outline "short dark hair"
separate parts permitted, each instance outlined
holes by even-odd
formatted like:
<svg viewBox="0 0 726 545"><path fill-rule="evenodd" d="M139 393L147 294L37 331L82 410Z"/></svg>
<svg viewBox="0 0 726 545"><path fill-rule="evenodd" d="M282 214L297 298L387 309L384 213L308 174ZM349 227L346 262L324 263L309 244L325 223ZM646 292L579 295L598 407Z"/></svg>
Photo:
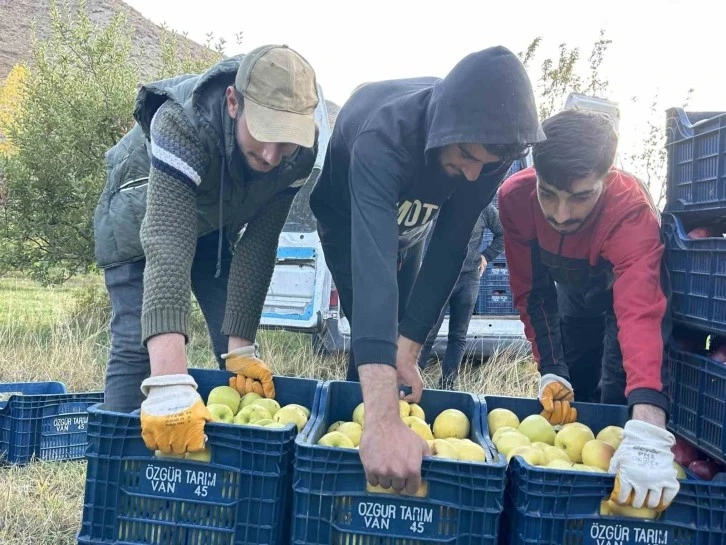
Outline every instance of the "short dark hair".
<svg viewBox="0 0 726 545"><path fill-rule="evenodd" d="M524 158L528 153L531 146L530 144L522 144L517 143L513 144L484 144L484 148L491 154L497 157L504 162L508 162Z"/></svg>
<svg viewBox="0 0 726 545"><path fill-rule="evenodd" d="M574 181L593 175L604 176L613 165L618 142L618 138L613 121L608 115L598 112L578 110L564 110L542 122L542 127L547 139L533 145L533 163L538 176L545 182L561 190L569 191Z"/></svg>

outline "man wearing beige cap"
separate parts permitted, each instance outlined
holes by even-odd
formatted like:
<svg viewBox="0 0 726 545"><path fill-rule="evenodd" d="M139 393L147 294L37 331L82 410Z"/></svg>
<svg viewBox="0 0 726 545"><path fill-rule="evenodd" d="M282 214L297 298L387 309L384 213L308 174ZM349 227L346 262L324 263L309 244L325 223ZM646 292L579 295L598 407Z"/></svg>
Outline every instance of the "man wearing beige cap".
<svg viewBox="0 0 726 545"><path fill-rule="evenodd" d="M137 95L134 127L106 154L108 179L97 206L94 220L96 261L104 271L112 306L110 355L106 374L105 405L110 410L128 412L141 408L142 435L148 448L177 453L202 450L204 443L204 423L212 419L187 371L186 348L191 290L195 294L204 315L220 367L235 373L229 384L242 393L254 391L266 396L275 395L271 372L258 357L255 337L274 266L279 236L296 193L311 172L317 150L317 131L313 115L318 102L315 72L306 60L287 46L266 45L243 55L223 60L201 75L185 75L144 85Z"/></svg>

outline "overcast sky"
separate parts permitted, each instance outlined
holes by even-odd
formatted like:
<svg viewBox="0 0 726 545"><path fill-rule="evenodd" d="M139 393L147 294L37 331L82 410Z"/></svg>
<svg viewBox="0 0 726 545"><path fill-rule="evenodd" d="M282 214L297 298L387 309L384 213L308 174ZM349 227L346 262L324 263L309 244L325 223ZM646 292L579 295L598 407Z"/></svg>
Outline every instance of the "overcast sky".
<svg viewBox="0 0 726 545"><path fill-rule="evenodd" d="M356 85L365 81L423 75L444 76L458 60L470 52L501 43L516 53L523 50L537 35L544 39L538 61L529 70L535 80L542 57L556 53L558 43L579 47L586 58L602 28L612 41L602 72L610 81L610 99L622 104L621 138L625 143L642 125L646 108L656 92L660 92L662 108L681 104L689 88L695 88L689 107L694 110L726 110L726 95L722 86L724 41L720 31L726 10L726 4L712 0L610 0L606 2L559 0L517 0L501 2L452 0L441 1L367 0L360 2L317 0L274 0L252 2L237 0L124 0L152 21L188 33L192 39L203 43L208 32L227 40L226 54L242 53L264 43L285 43L298 50L313 66L327 98L342 105ZM237 47L234 35L242 31L243 43ZM633 96L641 98L640 106L630 103Z"/></svg>

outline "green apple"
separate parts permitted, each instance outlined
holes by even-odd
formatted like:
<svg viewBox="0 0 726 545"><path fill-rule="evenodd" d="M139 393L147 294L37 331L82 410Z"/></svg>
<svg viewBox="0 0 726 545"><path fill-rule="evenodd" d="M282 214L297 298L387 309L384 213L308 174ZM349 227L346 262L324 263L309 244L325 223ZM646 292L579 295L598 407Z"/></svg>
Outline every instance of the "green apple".
<svg viewBox="0 0 726 545"><path fill-rule="evenodd" d="M403 418L404 423L423 439L426 440L434 439L432 432L427 423L422 419L418 417L414 416L408 416Z"/></svg>
<svg viewBox="0 0 726 545"><path fill-rule="evenodd" d="M211 448L206 446L203 450L196 452L188 452L184 455L185 459L203 462L209 463L211 459Z"/></svg>
<svg viewBox="0 0 726 545"><path fill-rule="evenodd" d="M348 448L353 449L355 446L349 437L339 431L336 431L327 433L318 440L318 445L339 448Z"/></svg>
<svg viewBox="0 0 726 545"><path fill-rule="evenodd" d="M155 450L155 454L154 452L155 457L161 458L176 459L182 459L186 456L185 455L184 453L178 454L171 452L167 453L160 450Z"/></svg>
<svg viewBox="0 0 726 545"><path fill-rule="evenodd" d="M623 428L618 426L608 426L604 428L597 434L596 439L603 441L609 444L616 450L619 446L622 440Z"/></svg>
<svg viewBox="0 0 726 545"><path fill-rule="evenodd" d="M679 480L683 480L687 479L687 475L684 468L679 464L677 462L673 461L673 467L676 469L677 473L677 479Z"/></svg>
<svg viewBox="0 0 726 545"><path fill-rule="evenodd" d="M363 402L357 405L353 412L352 416L352 420L362 426L364 425L364 416L365 411Z"/></svg>
<svg viewBox="0 0 726 545"><path fill-rule="evenodd" d="M575 463L582 463L582 451L586 443L591 440L595 439L594 435L589 427L582 425L577 425L567 424L556 434L554 446L564 449L571 461Z"/></svg>
<svg viewBox="0 0 726 545"><path fill-rule="evenodd" d="M289 424L293 424L296 426L298 433L302 431L303 427L307 424L308 417L299 405L287 405L279 409L273 416L273 420L284 425Z"/></svg>
<svg viewBox="0 0 726 545"><path fill-rule="evenodd" d="M255 392L249 392L241 398L239 407L237 412L243 408L257 400L262 398L262 396Z"/></svg>
<svg viewBox="0 0 726 545"><path fill-rule="evenodd" d="M533 414L522 420L518 428L518 431L529 438L533 442L542 442L550 445L554 445L556 433L553 427L546 418L538 414Z"/></svg>
<svg viewBox="0 0 726 545"><path fill-rule="evenodd" d="M269 428L285 428L287 424L284 424L280 422L272 421L265 424L264 427Z"/></svg>
<svg viewBox="0 0 726 545"><path fill-rule="evenodd" d="M513 427L507 426L503 426L499 428L491 435L492 442L496 442L499 436L503 433L509 431L517 431L517 429Z"/></svg>
<svg viewBox="0 0 726 545"><path fill-rule="evenodd" d="M338 420L329 426L326 431L328 432L337 431L340 426L346 422L347 421L342 420Z"/></svg>
<svg viewBox="0 0 726 545"><path fill-rule="evenodd" d="M241 397L237 390L229 386L219 386L212 389L209 394L207 400L207 406L214 404L223 404L228 406L234 415L238 412L240 404Z"/></svg>
<svg viewBox="0 0 726 545"><path fill-rule="evenodd" d="M302 410L308 420L310 418L311 412L308 408L300 404L292 403L284 406L289 407L293 406L298 407Z"/></svg>
<svg viewBox="0 0 726 545"><path fill-rule="evenodd" d="M444 409L435 419L433 425L433 433L434 437L443 439L452 437L459 438L464 438L468 437L470 430L470 423L468 417L461 411L457 409Z"/></svg>
<svg viewBox="0 0 726 545"><path fill-rule="evenodd" d="M277 412L281 408L279 403L275 399L267 398L260 398L252 401L251 405L259 405L266 408L273 417L274 417Z"/></svg>
<svg viewBox="0 0 726 545"><path fill-rule="evenodd" d="M553 459L546 463L543 467L552 469L573 470L573 463L571 462L560 459Z"/></svg>
<svg viewBox="0 0 726 545"><path fill-rule="evenodd" d="M487 419L490 436L491 438L497 430L503 427L509 427L517 429L520 423L519 419L514 412L503 408L497 408L489 412Z"/></svg>
<svg viewBox="0 0 726 545"><path fill-rule="evenodd" d="M341 424L337 430L337 432L342 433L351 439L354 446L359 446L362 433L362 428L359 423L353 422L346 422Z"/></svg>
<svg viewBox="0 0 726 545"><path fill-rule="evenodd" d="M263 427L270 423L273 423L274 421L273 419L269 419L265 418L267 419L258 420L253 423L248 424L250 425L259 426L259 427Z"/></svg>
<svg viewBox="0 0 726 545"><path fill-rule="evenodd" d="M416 403L410 403L410 412L409 416L414 416L420 418L420 419L425 421L425 413L421 406Z"/></svg>
<svg viewBox="0 0 726 545"><path fill-rule="evenodd" d="M234 418L234 423L242 425L253 424L260 420L266 419L273 420L269 410L262 405L258 405L253 403L241 409Z"/></svg>
<svg viewBox="0 0 726 545"><path fill-rule="evenodd" d="M512 457L516 456L520 456L526 460L530 465L537 466L543 465L544 461L544 455L541 450L534 448L530 445L521 445L510 450L506 456L507 462L511 462Z"/></svg>
<svg viewBox="0 0 726 545"><path fill-rule="evenodd" d="M595 467L607 472L609 468L611 459L613 457L615 450L610 444L602 440L594 439L586 442L582 450L582 463L588 466Z"/></svg>
<svg viewBox="0 0 726 545"><path fill-rule="evenodd" d="M572 464L571 460L567 454L563 449L550 445L546 445L542 450L544 458L544 465L545 465L554 460L561 460L567 462L568 464Z"/></svg>
<svg viewBox="0 0 726 545"><path fill-rule="evenodd" d="M498 451L506 457L510 451L519 446L530 446L531 442L529 438L517 431L508 431L510 432L505 432L500 435L495 445Z"/></svg>
<svg viewBox="0 0 726 545"><path fill-rule="evenodd" d="M233 423L234 419L234 414L228 405L219 403L215 404L211 404L207 405L207 408L214 421L218 422Z"/></svg>

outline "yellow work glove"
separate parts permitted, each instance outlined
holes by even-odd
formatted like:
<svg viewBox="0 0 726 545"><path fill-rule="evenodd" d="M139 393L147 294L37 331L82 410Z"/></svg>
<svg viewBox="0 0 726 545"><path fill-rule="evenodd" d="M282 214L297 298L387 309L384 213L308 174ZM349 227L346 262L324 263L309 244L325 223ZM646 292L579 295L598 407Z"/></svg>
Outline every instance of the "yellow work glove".
<svg viewBox="0 0 726 545"><path fill-rule="evenodd" d="M541 414L544 417L553 425L561 425L577 421L577 410L570 405L574 400L574 394L571 384L565 379L553 374L546 374L541 377L539 392L539 400L543 407Z"/></svg>
<svg viewBox="0 0 726 545"><path fill-rule="evenodd" d="M182 454L186 452L198 452L205 448L206 437L204 433L205 422L213 420L197 390L197 384L189 374L151 376L142 382L141 389L146 398L142 403L140 412L142 437L148 449L169 453Z"/></svg>
<svg viewBox="0 0 726 545"><path fill-rule="evenodd" d="M230 377L229 386L236 389L241 395L253 392L267 398L275 399L275 390L272 373L266 364L258 357L256 344L239 348L222 355L227 371L234 373L237 377Z"/></svg>
<svg viewBox="0 0 726 545"><path fill-rule="evenodd" d="M609 472L616 475L614 487L610 497L612 501L621 505L630 505L636 508L647 507L659 512L665 510L671 503L681 488L674 465L674 455L671 449L675 443L675 437L667 430L646 422L637 420L629 420L624 427L621 443L610 462Z"/></svg>

